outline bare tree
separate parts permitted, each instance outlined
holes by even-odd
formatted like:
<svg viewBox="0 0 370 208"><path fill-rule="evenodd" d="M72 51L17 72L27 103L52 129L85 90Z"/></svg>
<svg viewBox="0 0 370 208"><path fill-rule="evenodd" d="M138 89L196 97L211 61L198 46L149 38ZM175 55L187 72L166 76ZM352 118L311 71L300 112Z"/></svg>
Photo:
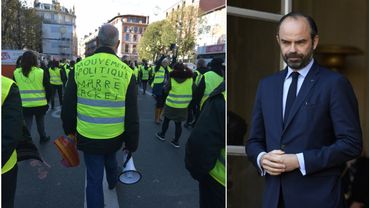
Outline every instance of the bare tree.
<svg viewBox="0 0 370 208"><path fill-rule="evenodd" d="M31 49L37 51L41 51L41 25L42 21L33 8L28 8L24 6L24 3L18 0L5 0L2 5L2 49L21 49L25 48Z"/></svg>

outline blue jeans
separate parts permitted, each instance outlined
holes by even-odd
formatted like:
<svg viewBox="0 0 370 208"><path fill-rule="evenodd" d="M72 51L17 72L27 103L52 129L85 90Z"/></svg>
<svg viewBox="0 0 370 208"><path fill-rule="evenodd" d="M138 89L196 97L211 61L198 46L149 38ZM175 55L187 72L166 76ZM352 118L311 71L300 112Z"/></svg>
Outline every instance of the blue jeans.
<svg viewBox="0 0 370 208"><path fill-rule="evenodd" d="M84 158L86 169L87 178L86 195L87 208L102 208L104 207L103 182L104 168L105 166L107 182L109 186L113 186L118 180L118 169L116 157L116 152L104 155L90 154L84 152Z"/></svg>

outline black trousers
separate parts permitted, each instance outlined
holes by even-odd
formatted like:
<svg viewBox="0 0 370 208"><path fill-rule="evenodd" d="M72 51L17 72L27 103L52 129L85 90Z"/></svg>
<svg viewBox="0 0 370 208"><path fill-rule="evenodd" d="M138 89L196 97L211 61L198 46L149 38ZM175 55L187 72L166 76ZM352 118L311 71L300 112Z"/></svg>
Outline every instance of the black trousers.
<svg viewBox="0 0 370 208"><path fill-rule="evenodd" d="M142 80L141 82L142 84L143 94L145 94L147 87L148 80Z"/></svg>
<svg viewBox="0 0 370 208"><path fill-rule="evenodd" d="M51 85L51 105L53 109L55 105L54 104L54 99L56 92L58 92L59 102L61 106L62 104L62 99L63 101L62 96L63 96L62 93L62 85Z"/></svg>
<svg viewBox="0 0 370 208"><path fill-rule="evenodd" d="M199 192L200 208L225 208L225 187L223 186L215 180L209 175L208 175L200 181L199 182Z"/></svg>
<svg viewBox="0 0 370 208"><path fill-rule="evenodd" d="M175 136L174 140L177 141L178 141L182 133L182 131L181 122L175 122ZM169 126L170 119L166 117L165 117L162 125L162 129L161 134L164 135L165 135L167 130Z"/></svg>
<svg viewBox="0 0 370 208"><path fill-rule="evenodd" d="M2 175L2 191L1 189L2 195L2 208L13 208L14 206L15 190L16 192L17 177L18 167L16 164L14 168L13 168L9 171L3 174Z"/></svg>
<svg viewBox="0 0 370 208"><path fill-rule="evenodd" d="M44 139L46 137L45 128L45 124L44 120L45 115L43 114L36 114L34 115L24 115L24 119L26 123L26 126L29 132L31 132L31 130L33 122L33 116L35 116L36 123L38 132L41 139Z"/></svg>

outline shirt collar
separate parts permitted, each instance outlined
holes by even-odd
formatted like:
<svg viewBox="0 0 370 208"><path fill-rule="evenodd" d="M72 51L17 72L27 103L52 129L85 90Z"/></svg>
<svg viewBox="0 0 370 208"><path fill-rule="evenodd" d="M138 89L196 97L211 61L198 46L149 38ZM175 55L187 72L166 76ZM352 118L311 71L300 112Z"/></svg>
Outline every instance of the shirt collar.
<svg viewBox="0 0 370 208"><path fill-rule="evenodd" d="M310 62L303 68L297 71L302 77L303 75L303 78L305 78L310 70L313 64L314 60L313 57ZM295 71L289 67L288 66L288 71L287 75L285 79L288 79L289 78L291 73Z"/></svg>

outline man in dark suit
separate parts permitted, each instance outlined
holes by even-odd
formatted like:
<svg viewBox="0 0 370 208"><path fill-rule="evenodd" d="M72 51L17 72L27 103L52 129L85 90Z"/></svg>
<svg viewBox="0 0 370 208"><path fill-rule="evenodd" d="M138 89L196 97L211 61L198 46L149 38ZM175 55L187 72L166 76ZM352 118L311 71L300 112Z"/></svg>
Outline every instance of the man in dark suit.
<svg viewBox="0 0 370 208"><path fill-rule="evenodd" d="M351 85L347 79L339 74L319 66L313 58L313 53L319 41L316 24L312 18L299 13L289 13L280 20L276 37L284 60L287 65L286 69L264 79L260 81L256 97L251 126L250 137L246 146L246 152L249 159L266 179L263 207L268 208L284 207L289 208L338 208L345 207L340 178L341 169L345 162L359 156L362 150L362 136L359 119L357 101Z"/></svg>

